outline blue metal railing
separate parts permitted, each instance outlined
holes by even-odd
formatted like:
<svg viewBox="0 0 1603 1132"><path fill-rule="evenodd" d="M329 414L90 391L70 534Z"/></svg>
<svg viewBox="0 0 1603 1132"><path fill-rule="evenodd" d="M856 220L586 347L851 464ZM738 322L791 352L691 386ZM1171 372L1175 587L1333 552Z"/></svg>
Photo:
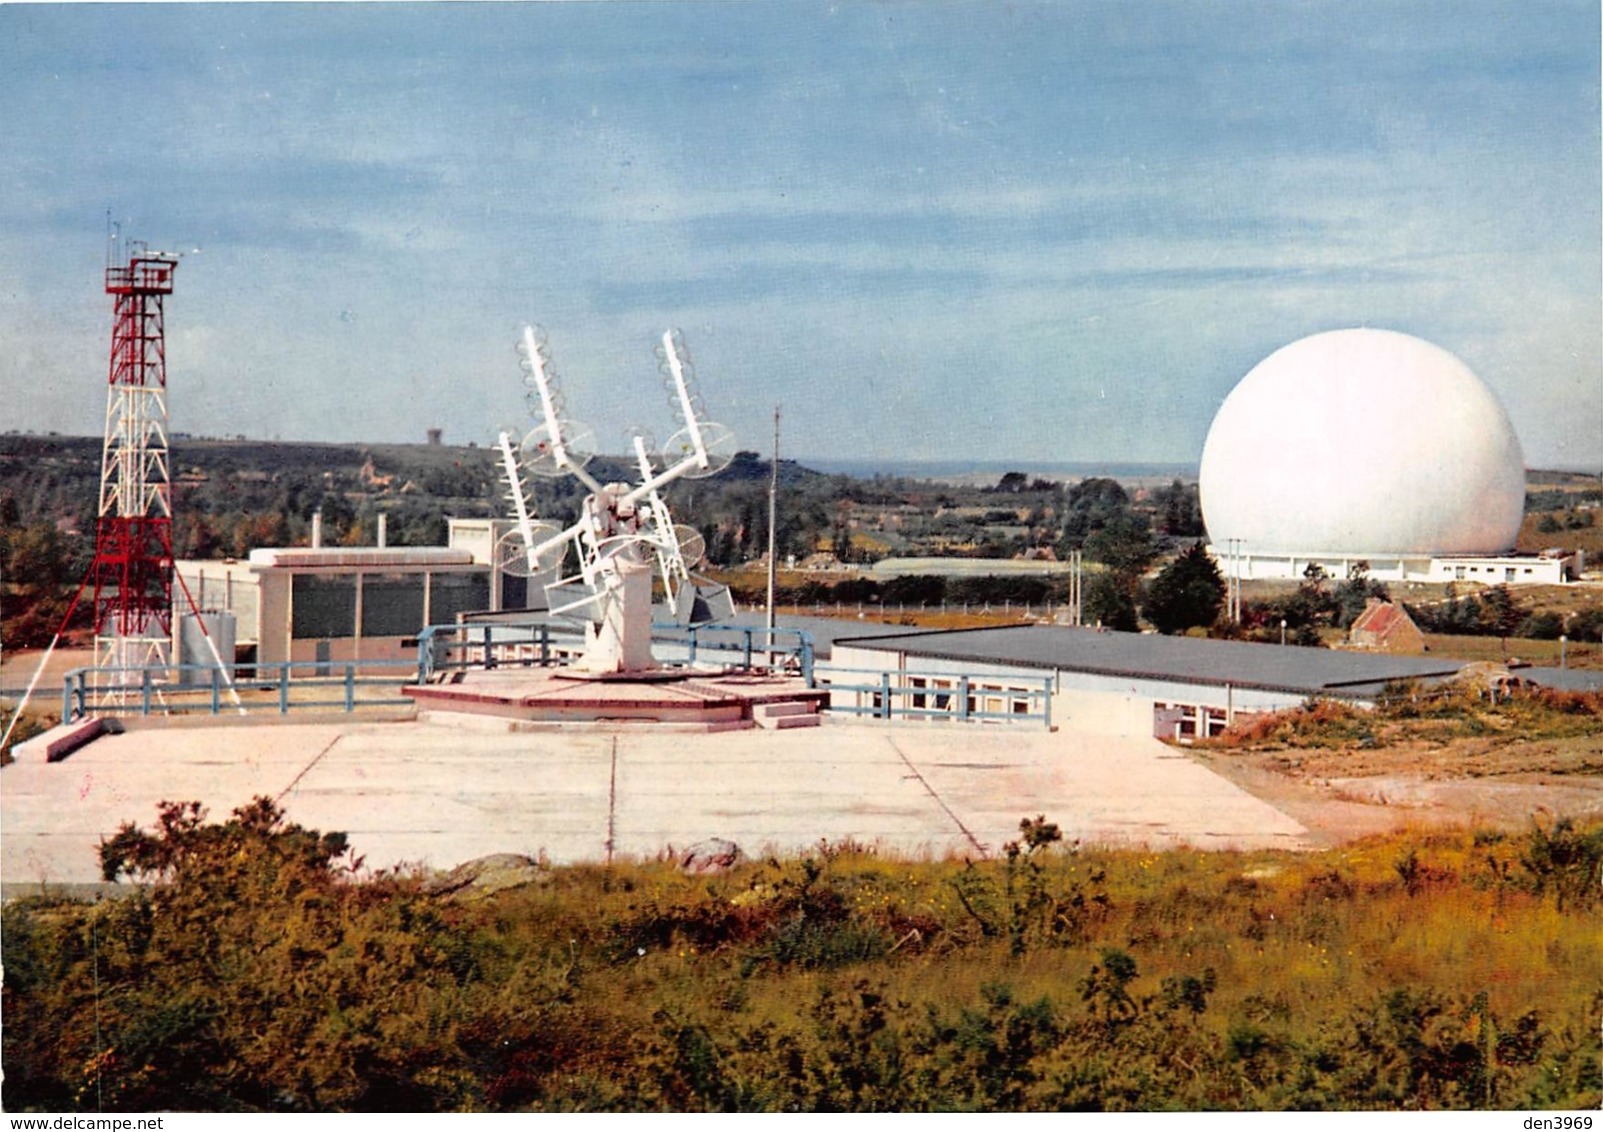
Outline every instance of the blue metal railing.
<svg viewBox="0 0 1603 1132"><path fill-rule="evenodd" d="M482 623L438 625L423 628L417 640L416 683L425 684L448 672L469 669L491 669L499 667L545 667L562 661L583 646L583 632L545 624Z"/></svg>
<svg viewBox="0 0 1603 1132"><path fill-rule="evenodd" d="M429 626L418 637L417 681L422 685L452 671L506 667L544 667L568 662L584 649L584 637L581 629L546 623L491 623ZM723 663L744 668L792 671L801 676L811 688L814 657L811 635L796 629L710 625L687 627L671 624L653 624L653 647L658 659L669 664Z"/></svg>
<svg viewBox="0 0 1603 1132"><path fill-rule="evenodd" d="M858 669L818 666L817 683L831 692L830 713L884 719L922 719L973 722L1036 723L1050 729L1054 677L1033 677L1011 674L931 672L895 672L878 669ZM1007 702L1004 711L985 710L984 703L995 698Z"/></svg>
<svg viewBox="0 0 1603 1132"><path fill-rule="evenodd" d="M803 679L809 688L814 687L814 652L811 634L799 629L733 626L710 624L688 628L668 625L655 625L654 629L682 634L687 652L686 663L694 664L702 656L726 657L739 656L739 667L793 671ZM678 636L659 638L664 645L671 645L679 641Z"/></svg>
<svg viewBox="0 0 1603 1132"><path fill-rule="evenodd" d="M268 713L333 709L348 713L360 708L409 706L413 701L398 694L414 669L411 660L371 661L354 662L306 661L250 664L237 670L232 685L217 666L179 665L140 667L89 666L68 670L63 679L62 718L67 722L90 714L113 715ZM394 675L373 675L374 670L393 670ZM186 681L185 675L198 673L200 680ZM323 689L332 690L332 697L324 697ZM374 689L384 689L388 694L373 694Z"/></svg>
<svg viewBox="0 0 1603 1132"><path fill-rule="evenodd" d="M547 623L435 625L418 634L418 660L264 662L241 666L232 687L216 666L82 667L65 673L61 717L68 722L92 713L106 715L277 713L411 706L399 689L413 679L423 684L453 670L551 666L567 662L584 649L583 632ZM693 627L655 625L657 657L670 664L721 662L737 668L787 672L800 676L809 688L824 687L831 691L830 713L887 720L1034 723L1050 729L1053 678L1001 673L900 672L815 665L811 635L802 630L712 625ZM988 701L1002 700L1003 710L987 710Z"/></svg>

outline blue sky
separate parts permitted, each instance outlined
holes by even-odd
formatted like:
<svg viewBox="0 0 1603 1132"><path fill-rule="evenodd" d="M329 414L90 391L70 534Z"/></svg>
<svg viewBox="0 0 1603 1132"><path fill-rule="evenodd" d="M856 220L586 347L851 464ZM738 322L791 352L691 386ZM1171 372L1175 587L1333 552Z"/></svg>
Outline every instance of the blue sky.
<svg viewBox="0 0 1603 1132"><path fill-rule="evenodd" d="M1366 324L1416 333L1461 356L1503 399L1533 466L1603 467L1603 164L1599 140L1599 6L1592 2L1416 2L704 3L0 6L0 429L100 432L111 305L101 286L107 209L125 234L186 255L167 309L171 422L178 432L309 440L420 441L429 426L461 444L528 421L512 344L523 321L544 325L572 414L618 451L627 426L673 431L650 348L664 327L683 328L711 415L766 452L774 404L784 404L786 453L802 458L1060 461L1196 461L1216 407L1245 372L1279 346L1316 331Z"/></svg>

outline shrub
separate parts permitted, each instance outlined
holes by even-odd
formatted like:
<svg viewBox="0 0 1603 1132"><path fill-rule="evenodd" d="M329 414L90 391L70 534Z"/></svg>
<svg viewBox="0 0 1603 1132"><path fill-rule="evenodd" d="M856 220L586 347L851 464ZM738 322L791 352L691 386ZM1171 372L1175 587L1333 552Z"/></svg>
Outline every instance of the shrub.
<svg viewBox="0 0 1603 1132"><path fill-rule="evenodd" d="M667 863L553 869L547 882L468 901L426 894L411 878L354 872L341 839L297 827L262 800L215 824L190 804L164 806L153 830L128 827L107 848L107 863L154 880L96 905L27 897L4 904L6 1109L368 1110L524 1109L852 1111L1595 1107L1603 1095L1597 1018L1603 962L1591 942L1603 827L1555 820L1517 839L1470 832L1381 838L1325 853L1213 854L1064 849L1059 827L1037 814L995 859L898 862L831 845L800 861L753 861L719 876L686 876Z"/></svg>
<svg viewBox="0 0 1603 1132"><path fill-rule="evenodd" d="M1553 891L1561 909L1567 901L1590 906L1603 899L1603 827L1583 831L1577 829L1570 818L1560 818L1548 830L1534 820L1520 863L1529 875L1537 892Z"/></svg>

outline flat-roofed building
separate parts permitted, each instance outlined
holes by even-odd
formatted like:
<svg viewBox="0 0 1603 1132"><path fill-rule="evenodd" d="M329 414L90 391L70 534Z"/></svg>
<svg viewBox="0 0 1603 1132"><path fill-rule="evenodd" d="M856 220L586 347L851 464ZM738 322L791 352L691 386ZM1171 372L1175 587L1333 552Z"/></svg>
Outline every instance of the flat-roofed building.
<svg viewBox="0 0 1603 1132"><path fill-rule="evenodd" d="M1111 734L1150 735L1184 742L1217 734L1243 715L1293 708L1312 698L1334 698L1368 706L1394 681L1444 681L1457 675L1465 661L1423 658L1039 625L983 629L883 634L835 638L828 669L887 673L899 701L885 714L936 719L974 717L989 719L1039 712L1031 693L1050 681L1050 720L1057 727ZM865 704L832 701L831 707L861 711ZM876 692L856 690L839 695L860 698Z"/></svg>
<svg viewBox="0 0 1603 1132"><path fill-rule="evenodd" d="M490 568L466 550L440 547L266 548L254 550L246 561L183 561L176 564L177 573L199 609L234 613L237 657L241 663L321 663L410 659L416 654L412 643L425 625L454 622L459 614L487 609L491 601Z"/></svg>
<svg viewBox="0 0 1603 1132"><path fill-rule="evenodd" d="M174 599L185 613L191 597L200 610L234 614L236 650L238 663L335 662L413 659L413 641L425 626L455 623L462 614L523 610L544 600L538 581L495 568L496 546L516 525L508 519L448 519L448 547L303 547L255 549L246 560L184 560L175 564L182 584Z"/></svg>
<svg viewBox="0 0 1603 1132"><path fill-rule="evenodd" d="M1243 541L1232 544L1216 542L1209 547L1222 573L1246 580L1299 580L1311 566L1317 566L1329 578L1346 578L1361 565L1366 576L1378 581L1434 583L1467 582L1486 584L1561 584L1578 580L1585 566L1585 551L1548 550L1537 553L1514 553L1487 555L1448 555L1340 552L1311 552L1289 553L1257 550Z"/></svg>

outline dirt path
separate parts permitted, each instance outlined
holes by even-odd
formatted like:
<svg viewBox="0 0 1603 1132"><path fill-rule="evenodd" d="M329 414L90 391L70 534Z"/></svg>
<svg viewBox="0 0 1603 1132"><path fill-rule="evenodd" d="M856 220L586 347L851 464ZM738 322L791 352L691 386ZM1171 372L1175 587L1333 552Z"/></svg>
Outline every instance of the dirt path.
<svg viewBox="0 0 1603 1132"><path fill-rule="evenodd" d="M1603 734L1556 739L1512 741L1472 739L1439 744L1412 742L1371 749L1299 749L1191 752L1196 761L1296 819L1319 841L1333 846L1371 835L1401 830L1467 826L1513 829L1525 827L1534 817L1603 817Z"/></svg>
<svg viewBox="0 0 1603 1132"><path fill-rule="evenodd" d="M89 666L94 663L94 649L90 648L60 646L53 652L36 688L34 706L42 705L59 709L65 673L74 668ZM44 654L44 649L7 649L0 661L0 689L15 693L13 699L21 699L21 694L38 672L40 661Z"/></svg>

